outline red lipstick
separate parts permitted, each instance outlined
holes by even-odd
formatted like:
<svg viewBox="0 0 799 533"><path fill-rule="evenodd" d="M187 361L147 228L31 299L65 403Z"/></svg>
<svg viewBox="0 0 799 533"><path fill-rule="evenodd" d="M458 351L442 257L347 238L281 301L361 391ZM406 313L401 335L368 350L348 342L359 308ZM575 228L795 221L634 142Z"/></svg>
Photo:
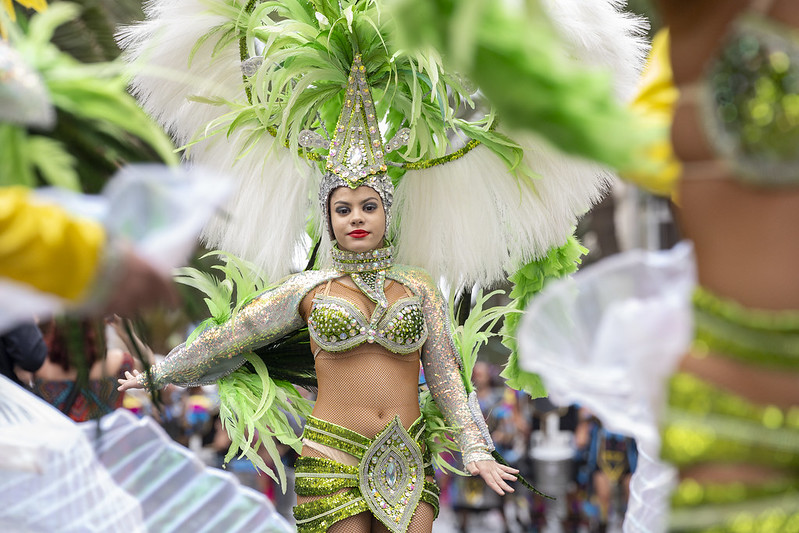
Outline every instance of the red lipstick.
<svg viewBox="0 0 799 533"><path fill-rule="evenodd" d="M347 235L354 238L359 238L357 239L363 238L369 235L369 232L366 231L361 229L357 229L359 230L354 230Z"/></svg>

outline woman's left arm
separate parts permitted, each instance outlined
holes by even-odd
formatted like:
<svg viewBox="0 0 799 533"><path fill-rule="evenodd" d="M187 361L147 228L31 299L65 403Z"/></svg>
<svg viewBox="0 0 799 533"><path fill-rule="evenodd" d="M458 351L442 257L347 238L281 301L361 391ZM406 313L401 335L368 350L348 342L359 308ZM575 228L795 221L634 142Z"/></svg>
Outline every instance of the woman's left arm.
<svg viewBox="0 0 799 533"><path fill-rule="evenodd" d="M479 409L470 407L461 375L462 362L454 344L444 300L428 274L423 281L422 293L423 299L422 305L428 330L428 338L422 350L422 362L427 383L433 398L449 425L458 428L456 439L461 450L464 466L473 475L480 475L492 489L501 495L515 490L505 482L516 480L516 469L497 463L492 456L493 444Z"/></svg>

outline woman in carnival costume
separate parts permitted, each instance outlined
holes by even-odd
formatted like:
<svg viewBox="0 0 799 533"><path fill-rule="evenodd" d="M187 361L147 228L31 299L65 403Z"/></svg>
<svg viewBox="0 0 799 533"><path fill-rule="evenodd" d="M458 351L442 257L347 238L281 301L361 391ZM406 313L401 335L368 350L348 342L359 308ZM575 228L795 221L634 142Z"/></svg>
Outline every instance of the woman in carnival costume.
<svg viewBox="0 0 799 533"><path fill-rule="evenodd" d="M693 254L686 245L654 255L638 253L612 259L578 279L581 296L575 298L573 288L555 287L532 308L521 342L523 367L544 372L546 384L564 402L579 400L566 389L587 391L578 399L601 410L605 421L645 442L646 467L632 483L639 491L625 521L626 531L796 531L799 526L799 410L798 380L799 288L796 279L799 251L793 228L799 212L799 124L796 105L799 100L799 11L793 2L780 0L701 1L690 4L664 0L659 3L672 42L661 40L653 64L659 74L642 92L659 99L656 85L674 95L672 139L680 169L673 180L653 175L654 186L678 199L677 221L685 236L693 242ZM578 308L590 319L567 326L557 320L535 325L536 318ZM556 358L551 348L574 333L575 327L582 329L581 339L592 339L576 351L561 343L555 366L547 367ZM585 370L564 378L557 365L578 365ZM672 475L666 465L654 468L659 456L676 469ZM673 190L661 187L671 180ZM631 385L619 388L620 379Z"/></svg>
<svg viewBox="0 0 799 533"><path fill-rule="evenodd" d="M227 272L237 280L236 306L214 304L216 318L149 372L121 380L121 388L219 382L223 417L236 448L261 465L247 438L256 428L267 448L273 436L302 452L296 464L297 526L300 531L351 530L429 531L437 511L438 490L432 482L431 462L450 431L470 473L480 475L501 495L518 471L498 463L470 381L476 342L453 337L445 302L433 281L442 278L452 286L496 283L526 263L539 270L542 280L573 270L581 248L569 237L576 219L605 189L609 174L596 164L560 155L543 141L521 133L516 141L497 129L493 112L472 122L457 115L473 102L466 80L447 71L437 50L406 51L397 46L396 23L381 2L173 2L153 2L148 21L123 33L129 56L149 63L132 86L142 102L188 149L193 162L242 174L227 217L206 228L206 242L251 261L254 266L227 255ZM518 81L551 88L547 127L560 130L553 143L563 143L563 131L584 131L579 114L596 111L597 122L623 130L627 124L603 75L585 74L559 47L540 10L531 15L543 31L519 49L547 51L541 66L529 65ZM610 1L559 27L572 55L585 60L593 54L632 79L644 46L637 36L640 21L620 14ZM604 149L606 164L626 158L604 128L585 135L572 151L594 157ZM316 243L307 269L265 289L255 270L271 281L284 277L307 246L308 232ZM605 35L593 35L605 55L577 29L593 15L614 22ZM301 442L294 438L285 415L277 407L308 418ZM319 387L313 411L288 381ZM307 326L309 343L292 350L296 330ZM420 397L417 386L421 360L429 390ZM448 153L453 130L469 142ZM495 34L481 29L477 47ZM184 271L184 279L195 284L202 276ZM310 195L317 196L318 213L308 209ZM516 381L536 380L519 372ZM555 59L564 63L559 70L550 68Z"/></svg>

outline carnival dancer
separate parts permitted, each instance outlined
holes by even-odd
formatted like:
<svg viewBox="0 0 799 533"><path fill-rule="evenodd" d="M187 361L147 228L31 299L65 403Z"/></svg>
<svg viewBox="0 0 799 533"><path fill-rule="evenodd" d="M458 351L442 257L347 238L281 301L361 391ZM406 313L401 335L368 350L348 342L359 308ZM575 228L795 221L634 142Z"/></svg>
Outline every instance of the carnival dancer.
<svg viewBox="0 0 799 533"><path fill-rule="evenodd" d="M430 530L438 493L431 481L429 454L448 430L454 434L468 471L482 476L498 493L508 491L517 471L496 462L470 379L475 344L455 346L443 296L435 286L442 278L453 287L496 284L527 263L541 280L573 271L582 249L570 236L578 216L601 196L611 175L601 166L556 152L547 142L523 132L515 141L498 128L492 109L476 120L459 119L462 107L474 107L473 88L433 49L407 50L398 45L396 24L383 1L254 2L237 0L189 1L161 0L150 5L149 20L122 33L128 57L148 63L132 85L144 108L161 120L197 164L242 175L225 214L205 229L206 243L220 249L239 282L244 263L228 255L239 255L271 281L285 278L266 291L246 282L232 309L214 304L215 318L149 374L128 376L121 388L219 382L223 415L234 444L250 457L251 432L292 440L276 406L309 416L297 465L297 525L302 531L387 529L397 532ZM631 135L605 75L583 74L576 58L619 67L633 78L642 49L639 21L619 13L617 2L604 2L558 21L570 46L564 54L555 32L544 22L539 31L521 33L520 59L530 68L510 73L548 93L541 117L542 132L555 125L557 141L566 145L564 131L582 131L586 112L603 125L580 137L587 158L603 152L607 164L628 156L619 141ZM303 412L301 396L284 379L319 387L313 411ZM578 30L593 16L613 21L608 30L592 19L600 38L588 41ZM297 337L293 332L307 326L311 346L284 354ZM420 360L434 404L416 390ZM298 256L308 259L308 270L283 278L296 268ZM308 199L318 187L319 210L309 209ZM490 2L496 15L506 15L501 2ZM478 33L489 38L503 34L495 29ZM296 368L312 355L309 371Z"/></svg>
<svg viewBox="0 0 799 533"><path fill-rule="evenodd" d="M452 340L445 303L430 276L421 269L393 264L393 249L384 239L389 223L394 188L386 173L374 111L359 56L355 56L348 84L347 99L332 141L331 158L318 195L333 247L333 268L297 274L243 307L231 322L205 331L191 343L177 348L151 372L152 386L160 387L168 383L191 384L226 375L245 362L242 353L269 343L307 323L318 383L318 397L304 431L302 454L296 464L297 507L294 512L299 531L325 531L332 526L341 531L368 531L381 523L392 532L429 531L438 510L438 490L434 483L430 459L425 446L425 426L418 400L420 358L434 399L457 434L464 464L470 473L480 475L499 495L515 490L506 481L515 480L518 470L497 463L491 455L493 445L480 413L470 411L459 369L460 360ZM127 380L120 380L122 390L149 385L145 374L129 374Z"/></svg>

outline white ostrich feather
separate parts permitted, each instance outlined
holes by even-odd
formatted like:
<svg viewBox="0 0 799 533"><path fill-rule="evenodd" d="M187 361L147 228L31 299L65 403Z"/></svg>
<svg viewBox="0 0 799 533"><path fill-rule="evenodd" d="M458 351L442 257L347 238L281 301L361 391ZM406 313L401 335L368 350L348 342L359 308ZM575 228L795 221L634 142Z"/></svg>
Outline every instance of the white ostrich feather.
<svg viewBox="0 0 799 533"><path fill-rule="evenodd" d="M542 0L543 4L558 33L565 42L569 53L585 66L607 69L611 73L617 97L622 101L628 101L633 95L649 49L649 43L645 33L649 26L647 20L631 13L622 11L627 4L626 0Z"/></svg>
<svg viewBox="0 0 799 533"><path fill-rule="evenodd" d="M598 166L560 154L532 135L509 133L525 150L525 163L541 177L528 182L515 179L501 160L484 146L476 148L459 160L422 171L407 171L396 192L394 211L397 261L420 266L453 285L479 283L487 287L506 278L507 273L565 243L577 221L604 193L611 175ZM192 145L189 155L192 162L237 177L237 191L227 205L225 214L211 222L203 233L208 245L234 253L262 267L267 278L274 281L296 269L297 258L307 250L306 222L310 216L322 236L320 214L315 212L315 190L320 176L317 166L300 160L265 136L242 155L249 132L242 128L229 137L217 134ZM146 7L149 20L123 30L119 38L129 60L143 64L131 88L146 110L166 127L181 145L201 138L207 125L229 112L227 106L212 106L193 97L245 103L237 40L211 54L217 40L213 35L194 51L199 39L229 19L209 10L214 0L151 0ZM620 98L630 96L646 52L641 20L621 12L622 0L544 0L559 33L567 41L571 55L584 64L609 70ZM319 260L326 265L330 244L323 234Z"/></svg>
<svg viewBox="0 0 799 533"><path fill-rule="evenodd" d="M513 177L497 156L484 147L478 147L462 159L423 171L408 172L397 189L395 197L399 231L395 242L398 262L425 266L434 278L443 278L454 285L469 286L476 283L485 286L494 285L525 263L545 256L550 249L565 243L578 219L602 196L612 175L595 164L564 156L531 136L518 136L526 150L525 163L542 177L529 181L520 181Z"/></svg>
<svg viewBox="0 0 799 533"><path fill-rule="evenodd" d="M199 39L216 27L228 21L227 17L209 12L209 3L198 0L150 0L143 6L148 20L120 29L118 36L119 43L125 52L125 59L137 66L137 73L131 84L131 91L138 99L143 108L170 132L180 146L186 144L203 131L206 125L226 112L226 108L190 100L190 97L221 98L236 101L244 98L237 42L218 51L215 57L211 56L216 39L212 37L199 48L190 63L191 54Z"/></svg>
<svg viewBox="0 0 799 533"><path fill-rule="evenodd" d="M245 102L237 40L211 54L217 41L213 36L195 50L193 60L189 61L198 39L229 19L209 11L209 2L194 0L159 0L147 2L145 9L148 20L123 29L118 36L128 60L140 66L130 88L143 107L173 135L177 143L183 145L203 137L207 125L227 113L229 108L197 101L197 97L235 102ZM273 149L273 139L266 135L242 154L250 132L240 129L230 137L215 135L194 144L187 154L192 163L218 172L220 176L236 176L235 191L222 214L208 223L202 235L206 245L228 251L260 266L268 280L277 280L295 270L297 255L304 255L306 215L308 211L313 168L291 156L288 150Z"/></svg>
<svg viewBox="0 0 799 533"><path fill-rule="evenodd" d="M271 150L274 139L267 135L262 137L253 149L237 160L237 147L248 132L239 130L238 137L212 139L213 143L205 147L203 156L194 158L237 177L236 189L223 214L207 225L203 233L203 239L209 247L216 247L248 260L259 266L267 280L276 281L297 270L298 256L304 257L306 249L306 218L311 206L310 198L315 190L317 170L308 163L299 163L285 150Z"/></svg>
<svg viewBox="0 0 799 533"><path fill-rule="evenodd" d="M531 260L542 258L550 249L564 244L580 217L602 197L613 177L612 173L599 165L562 154L537 137L525 133L507 132L525 150L524 163L541 177L530 182L522 182L511 176L506 167L492 152L480 146L459 160L422 171L408 171L395 194L398 229L396 242L398 261L425 266L435 278L441 277L454 284L491 286L505 279L507 275ZM545 0L543 4L574 59L588 67L606 69L612 77L617 96L621 100L629 98L634 91L648 48L644 33L647 21L620 10L627 4L622 0Z"/></svg>

